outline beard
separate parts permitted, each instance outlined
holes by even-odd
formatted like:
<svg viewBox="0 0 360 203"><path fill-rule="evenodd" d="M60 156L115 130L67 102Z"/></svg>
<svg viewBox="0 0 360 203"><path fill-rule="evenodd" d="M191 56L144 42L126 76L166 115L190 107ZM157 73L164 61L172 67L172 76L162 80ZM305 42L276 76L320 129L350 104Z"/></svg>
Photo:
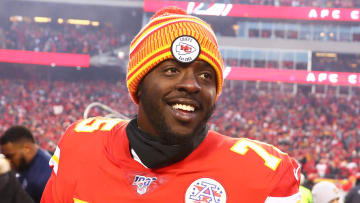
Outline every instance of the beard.
<svg viewBox="0 0 360 203"><path fill-rule="evenodd" d="M29 165L26 160L24 156L22 155L20 158L18 167L17 167L16 171L21 172L25 171L27 170Z"/></svg>
<svg viewBox="0 0 360 203"><path fill-rule="evenodd" d="M160 109L155 101L151 99L150 95L143 94L139 99L143 105L143 109L148 118L151 123L155 128L157 132L160 143L167 145L180 145L188 143L192 141L197 137L205 130L207 123L211 116L215 108L215 105L209 108L204 117L202 121L196 126L192 132L187 134L183 134L177 133L172 131L171 127L166 121L165 116L161 113L156 111L156 109Z"/></svg>

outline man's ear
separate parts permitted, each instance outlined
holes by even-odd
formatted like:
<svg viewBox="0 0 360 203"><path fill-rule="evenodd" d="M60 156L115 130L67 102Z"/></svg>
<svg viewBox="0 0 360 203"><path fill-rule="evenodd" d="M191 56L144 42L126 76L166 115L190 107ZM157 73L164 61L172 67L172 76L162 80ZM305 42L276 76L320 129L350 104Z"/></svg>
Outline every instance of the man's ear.
<svg viewBox="0 0 360 203"><path fill-rule="evenodd" d="M138 89L136 93L137 100L138 99L139 99L141 95L141 89Z"/></svg>
<svg viewBox="0 0 360 203"><path fill-rule="evenodd" d="M23 144L23 149L25 153L29 153L31 151L32 147L33 146L29 143L27 142Z"/></svg>
<svg viewBox="0 0 360 203"><path fill-rule="evenodd" d="M141 98L142 90L142 81L141 81L138 86L136 93L137 100L139 101L140 96Z"/></svg>

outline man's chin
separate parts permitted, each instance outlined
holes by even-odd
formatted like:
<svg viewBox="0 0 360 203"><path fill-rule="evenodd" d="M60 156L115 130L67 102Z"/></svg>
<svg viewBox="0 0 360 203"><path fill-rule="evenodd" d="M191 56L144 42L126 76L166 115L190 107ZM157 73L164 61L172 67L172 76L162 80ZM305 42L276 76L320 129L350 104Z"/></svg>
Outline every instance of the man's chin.
<svg viewBox="0 0 360 203"><path fill-rule="evenodd" d="M186 143L187 143L192 140L195 134L196 133L186 133L173 131L171 132L162 132L160 133L160 137L162 144L171 145L180 145Z"/></svg>
<svg viewBox="0 0 360 203"><path fill-rule="evenodd" d="M159 132L160 137L162 144L171 145L179 145L188 143L193 141L194 138L202 133L206 126L205 126L190 130L188 129L190 128L180 129L182 128L176 129L172 129L167 131Z"/></svg>

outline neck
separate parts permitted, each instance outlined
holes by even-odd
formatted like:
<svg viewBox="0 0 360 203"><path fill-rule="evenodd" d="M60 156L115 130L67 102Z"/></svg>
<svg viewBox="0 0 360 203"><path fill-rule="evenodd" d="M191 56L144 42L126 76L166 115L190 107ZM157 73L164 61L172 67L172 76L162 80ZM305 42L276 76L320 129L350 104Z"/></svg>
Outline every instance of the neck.
<svg viewBox="0 0 360 203"><path fill-rule="evenodd" d="M197 148L199 144L203 141L207 133L206 129L199 134L195 136L190 140L181 144L172 145L162 144L160 138L157 136L153 136L142 130L138 127L136 118L129 123L126 129L127 136L130 144L130 149L135 151L131 153L136 160L147 167L154 169L167 166L182 160L188 156L193 150ZM136 156L135 158L134 153Z"/></svg>

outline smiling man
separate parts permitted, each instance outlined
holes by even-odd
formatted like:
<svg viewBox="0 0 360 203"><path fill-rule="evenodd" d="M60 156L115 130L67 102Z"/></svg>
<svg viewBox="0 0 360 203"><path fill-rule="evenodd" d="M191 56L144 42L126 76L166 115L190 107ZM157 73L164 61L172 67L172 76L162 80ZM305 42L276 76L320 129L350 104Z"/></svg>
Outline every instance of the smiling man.
<svg viewBox="0 0 360 203"><path fill-rule="evenodd" d="M287 155L271 145L244 138L234 139L207 129L207 122L212 113L223 86L223 64L214 32L207 23L196 17L189 15L177 8L171 7L158 11L131 42L127 79L127 85L132 99L139 106L137 117L130 121L97 117L79 121L69 127L60 141L50 163L53 168L53 172L43 195L42 202L107 202L172 202L198 203L202 202L223 203L227 202L234 203L277 203L281 202L296 203L301 199L298 191L300 170L296 162Z"/></svg>

